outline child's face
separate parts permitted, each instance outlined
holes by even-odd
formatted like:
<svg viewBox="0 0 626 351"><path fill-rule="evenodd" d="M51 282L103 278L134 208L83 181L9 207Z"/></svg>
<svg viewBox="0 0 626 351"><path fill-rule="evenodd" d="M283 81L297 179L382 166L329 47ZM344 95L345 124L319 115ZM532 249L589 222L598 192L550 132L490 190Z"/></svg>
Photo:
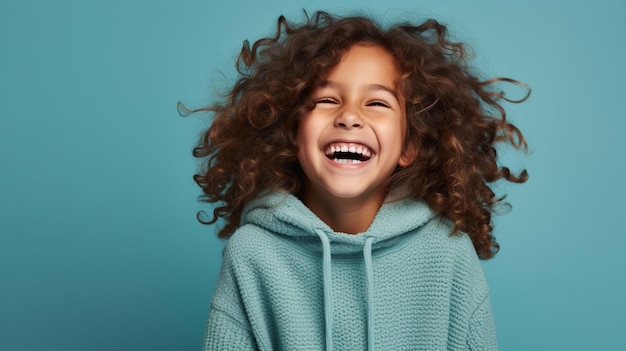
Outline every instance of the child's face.
<svg viewBox="0 0 626 351"><path fill-rule="evenodd" d="M397 88L400 75L392 56L385 50L377 46L355 45L346 52L338 65L331 70L327 78L327 84L315 90L312 95L315 105L314 109L305 115L299 126L298 133L299 148L298 159L306 176L304 200L311 208L311 202L321 205L349 199L361 201L382 201L385 194L385 182L397 166L407 166L408 158L402 155L406 128L405 100Z"/></svg>

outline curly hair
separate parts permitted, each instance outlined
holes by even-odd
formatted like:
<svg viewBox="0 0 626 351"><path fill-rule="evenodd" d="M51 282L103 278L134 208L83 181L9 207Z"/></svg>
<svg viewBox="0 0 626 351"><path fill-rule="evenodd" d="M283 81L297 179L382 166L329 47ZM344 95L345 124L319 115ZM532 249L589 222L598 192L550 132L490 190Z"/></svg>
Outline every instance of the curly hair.
<svg viewBox="0 0 626 351"><path fill-rule="evenodd" d="M431 208L454 223L453 235L464 231L469 235L480 259L489 259L500 249L492 234L491 216L505 197L496 197L489 184L501 179L521 184L529 178L525 169L515 176L507 167L498 165L495 144L509 143L518 149L526 149L526 142L521 132L507 120L501 101L522 102L528 97L515 101L505 98L503 93L495 91L494 83L503 81L526 86L508 78L479 79L468 64L468 49L461 43L450 41L445 26L431 19L417 25L403 23L385 28L366 17L336 17L325 12L317 12L298 25L290 24L283 16L279 17L275 36L259 39L252 46L245 40L236 64L239 77L230 91L221 101L209 107L192 111L179 104L182 112L211 111L215 119L192 152L195 157L202 159L202 169L193 177L204 193L199 200L215 204L212 220L202 219L202 211L198 213L198 219L205 224L215 223L219 217L226 221L217 236L228 239L239 225L244 205L270 191L282 191L300 195L304 176L298 161L297 127L302 116L315 107L309 94L320 84L349 48L357 43L380 46L389 52L395 60L402 77L399 87L406 101L407 121L407 139L418 152L414 162L406 167L396 169L388 181L388 189L398 189L409 197L426 200Z"/></svg>

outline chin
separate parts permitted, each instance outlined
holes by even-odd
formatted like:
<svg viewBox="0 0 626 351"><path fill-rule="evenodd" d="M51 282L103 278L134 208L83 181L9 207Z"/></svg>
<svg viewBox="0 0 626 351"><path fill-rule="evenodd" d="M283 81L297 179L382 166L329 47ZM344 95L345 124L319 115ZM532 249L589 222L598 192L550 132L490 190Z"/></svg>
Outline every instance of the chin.
<svg viewBox="0 0 626 351"><path fill-rule="evenodd" d="M379 198L383 196L380 191L368 191L364 189L354 189L346 190L346 187L341 189L328 189L330 194L334 198L339 201L344 200L349 201L349 200L372 201L378 201Z"/></svg>

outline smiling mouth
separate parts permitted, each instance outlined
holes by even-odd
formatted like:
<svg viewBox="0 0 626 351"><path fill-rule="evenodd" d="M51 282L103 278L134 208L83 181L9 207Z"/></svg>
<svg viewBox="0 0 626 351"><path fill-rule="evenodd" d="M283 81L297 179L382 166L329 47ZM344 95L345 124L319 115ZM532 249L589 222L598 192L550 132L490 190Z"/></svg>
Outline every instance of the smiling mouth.
<svg viewBox="0 0 626 351"><path fill-rule="evenodd" d="M363 145L351 143L332 143L325 147L325 153L326 157L338 163L357 164L367 161L371 158L372 152L369 148Z"/></svg>

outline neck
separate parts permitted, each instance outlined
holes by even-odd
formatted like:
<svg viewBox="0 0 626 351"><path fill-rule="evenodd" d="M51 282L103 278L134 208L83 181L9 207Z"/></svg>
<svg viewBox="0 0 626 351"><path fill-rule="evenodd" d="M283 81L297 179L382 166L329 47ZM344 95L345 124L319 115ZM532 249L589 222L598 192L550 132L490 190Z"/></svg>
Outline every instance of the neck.
<svg viewBox="0 0 626 351"><path fill-rule="evenodd" d="M307 207L332 229L336 232L351 234L358 234L366 231L373 221L384 200L384 194L377 195L376 197L365 200L360 198L354 199L345 199L329 198L325 201L312 201L313 197L305 191L303 195L302 200Z"/></svg>

